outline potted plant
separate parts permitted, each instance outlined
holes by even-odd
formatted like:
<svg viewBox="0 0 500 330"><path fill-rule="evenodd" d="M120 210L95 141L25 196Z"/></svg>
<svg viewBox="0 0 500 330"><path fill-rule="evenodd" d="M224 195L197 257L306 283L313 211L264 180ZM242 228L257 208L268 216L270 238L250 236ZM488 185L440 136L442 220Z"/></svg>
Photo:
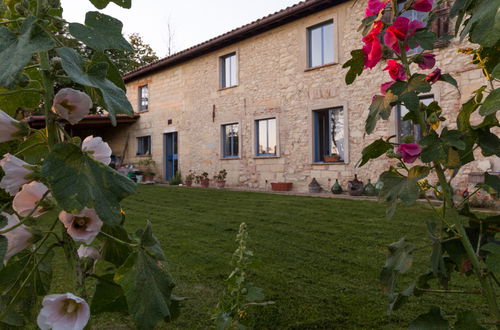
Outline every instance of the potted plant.
<svg viewBox="0 0 500 330"><path fill-rule="evenodd" d="M196 180L195 182L200 184L202 188L208 188L209 186L209 180L208 175L210 175L206 172L204 172L200 175L196 176Z"/></svg>
<svg viewBox="0 0 500 330"><path fill-rule="evenodd" d="M225 186L226 181L225 180L227 175L227 171L225 169L221 169L217 175L214 175L214 180L216 181L216 185L218 189L223 189Z"/></svg>
<svg viewBox="0 0 500 330"><path fill-rule="evenodd" d="M191 187L193 182L194 181L196 176L194 172L190 170L188 175L186 175L184 182L185 185L189 187Z"/></svg>
<svg viewBox="0 0 500 330"><path fill-rule="evenodd" d="M176 171L174 176L168 181L169 185L176 186L180 185L182 182L182 175L180 171Z"/></svg>
<svg viewBox="0 0 500 330"><path fill-rule="evenodd" d="M141 170L143 173L143 181L146 182L152 182L154 181L155 173L155 168L156 164L152 157L149 157L140 161L139 161L138 165Z"/></svg>
<svg viewBox="0 0 500 330"><path fill-rule="evenodd" d="M335 154L328 155L324 155L323 158L325 162L337 162L341 160L340 155L333 153Z"/></svg>
<svg viewBox="0 0 500 330"><path fill-rule="evenodd" d="M271 182L271 187L273 191L288 191L292 190L293 184L292 182L286 182L286 178L284 176L284 182Z"/></svg>

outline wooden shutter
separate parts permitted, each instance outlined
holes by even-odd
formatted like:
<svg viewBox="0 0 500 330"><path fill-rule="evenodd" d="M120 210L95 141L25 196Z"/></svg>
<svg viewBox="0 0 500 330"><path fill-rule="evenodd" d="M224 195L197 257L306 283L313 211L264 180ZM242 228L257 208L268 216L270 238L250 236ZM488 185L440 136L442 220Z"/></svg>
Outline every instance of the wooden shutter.
<svg viewBox="0 0 500 330"><path fill-rule="evenodd" d="M445 36L449 34L449 28L450 22L449 18L450 6L449 1L444 1L435 12L436 17L431 26L432 31L439 37ZM445 47L449 45L449 40L440 40L435 43L435 48Z"/></svg>

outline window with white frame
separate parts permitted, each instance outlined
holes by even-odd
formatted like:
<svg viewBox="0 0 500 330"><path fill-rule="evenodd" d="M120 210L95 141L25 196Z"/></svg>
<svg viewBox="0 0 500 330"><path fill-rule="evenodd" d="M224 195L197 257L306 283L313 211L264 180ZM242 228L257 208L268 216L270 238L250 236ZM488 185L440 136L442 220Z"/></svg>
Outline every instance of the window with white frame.
<svg viewBox="0 0 500 330"><path fill-rule="evenodd" d="M276 118L269 118L265 119L256 120L255 125L256 123L256 156L277 156L277 129Z"/></svg>
<svg viewBox="0 0 500 330"><path fill-rule="evenodd" d="M147 155L151 155L151 136L144 136L140 137L137 137L137 150L136 155L140 156Z"/></svg>
<svg viewBox="0 0 500 330"><path fill-rule="evenodd" d="M307 29L308 51L308 66L309 68L320 66L334 62L334 28L333 21L328 21Z"/></svg>
<svg viewBox="0 0 500 330"><path fill-rule="evenodd" d="M149 100L149 94L148 85L143 85L138 88L138 95L139 105L138 103L139 112L145 111L148 110Z"/></svg>
<svg viewBox="0 0 500 330"><path fill-rule="evenodd" d="M239 126L237 122L232 124L228 124L222 125L222 150L223 158L237 158L239 155Z"/></svg>
<svg viewBox="0 0 500 330"><path fill-rule="evenodd" d="M238 85L237 78L237 57L236 53L231 53L220 58L220 88L226 88Z"/></svg>
<svg viewBox="0 0 500 330"><path fill-rule="evenodd" d="M326 109L313 111L314 129L314 162L343 162L346 158L346 144L347 140L345 134L345 119L343 107L337 107Z"/></svg>
<svg viewBox="0 0 500 330"><path fill-rule="evenodd" d="M409 111L404 105L398 105L396 109L396 125L398 140L401 142L404 138L409 136L413 136L414 140L418 141L422 138L422 134L419 125L413 124L411 120L405 120L405 116L408 115ZM434 101L434 97L431 95L427 95L429 96L424 96L420 98L420 102L425 103L423 104L428 105Z"/></svg>

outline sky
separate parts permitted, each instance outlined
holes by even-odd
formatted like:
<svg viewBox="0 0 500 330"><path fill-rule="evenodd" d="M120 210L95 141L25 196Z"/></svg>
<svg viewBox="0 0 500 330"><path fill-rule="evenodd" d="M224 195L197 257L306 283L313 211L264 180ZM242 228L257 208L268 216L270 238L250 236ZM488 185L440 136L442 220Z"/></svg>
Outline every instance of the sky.
<svg viewBox="0 0 500 330"><path fill-rule="evenodd" d="M111 3L101 12L121 20L124 25L123 32L126 35L133 33L139 33L145 42L150 45L160 58L167 55L169 30L169 24L172 36L172 53L178 52L275 12L300 2L300 0L132 0L132 8L127 10ZM61 0L64 10L63 17L70 22L84 22L86 12L97 10L88 0Z"/></svg>

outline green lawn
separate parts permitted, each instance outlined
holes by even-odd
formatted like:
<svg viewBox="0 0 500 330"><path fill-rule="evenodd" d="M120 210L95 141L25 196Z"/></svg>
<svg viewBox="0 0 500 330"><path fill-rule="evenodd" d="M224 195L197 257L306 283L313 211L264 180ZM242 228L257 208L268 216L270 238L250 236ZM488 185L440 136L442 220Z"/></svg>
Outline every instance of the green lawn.
<svg viewBox="0 0 500 330"><path fill-rule="evenodd" d="M443 306L447 315L472 305L475 310L485 309L481 297L466 295L457 296L429 295L417 299L413 298L402 309L391 316L386 316L386 298L378 287L378 274L385 261L386 246L404 236L418 246L426 243L417 237L425 237L425 222L432 214L420 205L409 208L400 207L394 220L385 220L385 206L375 202L203 189L179 187L141 186L138 193L123 202L127 215L127 227L133 231L142 227L147 219L152 221L154 230L164 249L170 264L170 271L177 284L175 295L193 298L184 303L181 318L166 328L191 329L207 329L210 325L210 314L224 285L224 280L231 270L229 262L236 246L234 240L240 222L247 222L250 236L249 248L254 251L256 263L250 275L252 283L263 289L268 299L276 302L275 305L252 309L247 323L257 329L358 329L403 328L418 315L434 304ZM133 323L117 315L111 314L100 318L94 324L106 329L128 328ZM420 261L427 261L429 252L424 250L416 255L417 262L406 283L428 267ZM451 286L464 285L462 281L454 281Z"/></svg>

